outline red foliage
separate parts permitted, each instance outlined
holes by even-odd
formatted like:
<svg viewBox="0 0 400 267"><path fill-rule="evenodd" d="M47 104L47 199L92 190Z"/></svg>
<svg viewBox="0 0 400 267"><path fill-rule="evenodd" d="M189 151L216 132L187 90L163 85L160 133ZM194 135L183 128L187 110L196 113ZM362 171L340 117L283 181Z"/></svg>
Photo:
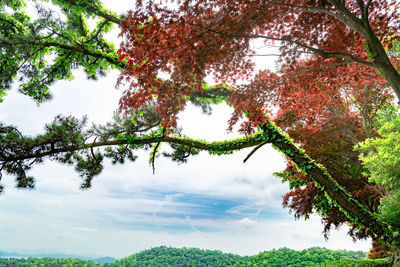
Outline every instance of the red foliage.
<svg viewBox="0 0 400 267"><path fill-rule="evenodd" d="M301 116L296 111L281 109L275 122L282 127L315 161L324 165L332 176L354 196L359 202L363 204L372 212L376 211L379 201L383 194L377 186L369 182L367 178L362 176L362 167L358 159L358 153L353 149L354 145L371 135L376 135L376 132L370 130L367 122L372 120L376 110L390 102L392 98L389 94L386 98L379 94L381 90L378 86L366 91L359 95L352 95L351 102L343 97L337 100L335 104L331 103L322 114L317 115L314 120L310 120L306 115ZM326 238L333 225L336 229L344 223L348 223L347 218L326 201L323 192L316 188L311 178L297 171L295 167L289 162L284 172L286 180L290 182L290 191L283 196L283 206L293 211L296 218L307 217L312 213L317 212L322 215L322 221L325 225L324 232ZM367 228L365 233L352 228L349 233L355 238L363 238L370 235ZM359 107L360 112L354 107Z"/></svg>
<svg viewBox="0 0 400 267"><path fill-rule="evenodd" d="M285 0L277 2L257 1L206 0L192 1L176 1L176 8L172 9L150 0L146 6L139 1L136 10L130 12L123 22L121 35L125 38L119 51L120 59L127 60L127 67L120 77L119 83L127 82L128 86L120 102L120 110L128 113L153 99L157 102L157 110L164 119L164 126L175 126L177 114L184 109L187 96L202 90L206 77L212 75L216 83L227 83L238 90L231 97L230 102L234 105L235 113L230 123L234 124L244 111L258 112L257 119L270 109L269 104L277 104L285 108L295 108L300 116L307 115L311 120L340 95L339 89L356 85L358 89L370 84L371 80L384 82L374 69L355 63L347 64L347 59L338 58L333 55L339 53L353 56L361 60L369 61L364 38L331 14L339 14L327 0ZM388 36L399 36L399 30L394 13L395 0L373 0L369 8L369 19L371 27L384 44L391 46L394 38L389 40ZM280 53L281 71L280 75L261 70L257 75L253 75L254 65L248 56L257 53L251 49L251 40L255 38L262 38L270 44L281 40ZM361 16L357 2L354 0L345 2L347 10L357 16ZM322 58L316 55L307 57L307 53L315 53L315 48L326 54L328 58ZM258 124L250 120L245 128Z"/></svg>
<svg viewBox="0 0 400 267"><path fill-rule="evenodd" d="M130 12L123 22L121 35L124 39L119 50L120 60L125 60L127 64L118 81L119 85L126 83L127 87L120 102L121 111L128 113L152 100L157 102L156 110L164 119L163 126L172 128L176 125L177 114L184 109L188 96L201 91L206 79L213 78L216 84L224 83L234 88L228 102L235 108L229 126L234 125L245 113L248 120L242 124L241 131L248 133L271 116L314 159L325 166L334 178L372 211L376 209L380 194L379 190L359 174L360 164L353 146L373 133L371 123L375 111L390 100L391 93L386 81L369 63L375 60L368 50L368 45L361 32L357 32L350 22L345 24L340 18L343 12L330 3L342 1L314 0L249 1L216 0L175 1L176 8L169 8L150 0L146 6L139 1L137 9ZM338 227L347 220L338 210L326 204L323 195L314 185L310 178L296 172L293 166L289 164L285 172L291 181L302 181L283 197L283 205L291 209L296 217L307 216L315 210L322 214L326 233L333 226ZM368 11L369 25L384 46L391 47L395 39L400 39L399 15L395 13L396 0L371 0ZM250 57L260 53L251 47L253 39L263 39L267 45L279 45L279 72L275 73L268 70L261 70L255 73L255 66ZM346 11L356 19L361 20L360 4L366 6L368 1L344 0ZM351 229L355 236L362 237L368 235L368 231L358 233Z"/></svg>
<svg viewBox="0 0 400 267"><path fill-rule="evenodd" d="M372 247L367 256L370 259L375 259L388 257L389 255L388 253L389 247L388 247L384 245L380 242L376 240L373 240L372 245Z"/></svg>

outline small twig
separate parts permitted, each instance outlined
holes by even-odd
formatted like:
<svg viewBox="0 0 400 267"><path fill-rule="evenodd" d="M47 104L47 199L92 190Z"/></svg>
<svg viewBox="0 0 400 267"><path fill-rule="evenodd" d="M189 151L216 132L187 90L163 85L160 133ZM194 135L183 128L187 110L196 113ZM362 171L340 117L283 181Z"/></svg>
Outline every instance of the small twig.
<svg viewBox="0 0 400 267"><path fill-rule="evenodd" d="M155 174L155 164L154 166L155 162L155 158L157 151L158 148L161 142L161 141L157 143L153 151L153 153L151 163L152 163L153 175Z"/></svg>
<svg viewBox="0 0 400 267"><path fill-rule="evenodd" d="M25 139L23 135L16 127L10 126L10 128L16 131L20 136L23 141L25 141Z"/></svg>
<svg viewBox="0 0 400 267"><path fill-rule="evenodd" d="M92 156L95 161L97 161L96 158L93 148L92 146L90 149ZM98 137L95 137L94 142L96 142L97 138Z"/></svg>
<svg viewBox="0 0 400 267"><path fill-rule="evenodd" d="M39 160L39 158L35 158L30 164L29 162L29 167L30 167L34 164Z"/></svg>
<svg viewBox="0 0 400 267"><path fill-rule="evenodd" d="M108 20L105 20L100 26L97 30L89 40L85 41L85 43L89 43L91 41L95 39L97 40L99 39L97 39L100 33L105 26L108 22Z"/></svg>
<svg viewBox="0 0 400 267"><path fill-rule="evenodd" d="M367 21L368 21L369 10L368 12L368 10L370 5L372 1L373 0L368 0L368 1L365 7L364 12L364 16Z"/></svg>
<svg viewBox="0 0 400 267"><path fill-rule="evenodd" d="M281 55L277 54L253 54L251 55L247 55L247 57L251 57L264 56L262 57L269 56L274 56L278 57Z"/></svg>
<svg viewBox="0 0 400 267"><path fill-rule="evenodd" d="M247 156L243 161L245 164L247 160L260 148L264 145L268 143L269 142L264 142L260 144L255 147Z"/></svg>
<svg viewBox="0 0 400 267"><path fill-rule="evenodd" d="M85 29L83 25L83 21L82 16L83 15L79 16L80 24L80 28L82 29L80 29L82 33L83 36L86 36L87 35L87 31L86 33Z"/></svg>

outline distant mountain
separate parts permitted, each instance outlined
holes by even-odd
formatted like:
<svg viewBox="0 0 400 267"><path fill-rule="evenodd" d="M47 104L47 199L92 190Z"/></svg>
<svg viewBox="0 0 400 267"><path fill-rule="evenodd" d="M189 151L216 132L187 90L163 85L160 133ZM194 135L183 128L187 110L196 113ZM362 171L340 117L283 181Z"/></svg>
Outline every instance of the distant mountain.
<svg viewBox="0 0 400 267"><path fill-rule="evenodd" d="M33 258L40 259L44 258L61 259L75 259L88 260L98 264L115 262L117 259L111 257L107 257L95 258L84 256L72 254L50 253L46 253L32 254L24 253L8 252L0 251L0 258Z"/></svg>
<svg viewBox="0 0 400 267"><path fill-rule="evenodd" d="M8 252L0 251L0 257L19 257L22 256L18 253L14 252Z"/></svg>
<svg viewBox="0 0 400 267"><path fill-rule="evenodd" d="M117 259L110 257L103 257L101 258L92 259L89 261L91 261L98 264L108 263L112 263L116 261L117 261Z"/></svg>
<svg viewBox="0 0 400 267"><path fill-rule="evenodd" d="M49 258L62 259L66 259L70 258L73 259L80 259L87 260L91 258L83 256L73 254L69 254L53 253L45 253L43 254L38 254L28 255L29 257L38 258Z"/></svg>
<svg viewBox="0 0 400 267"><path fill-rule="evenodd" d="M78 259L82 259L87 260L92 258L78 255L71 254L51 253L42 253L34 254L24 253L8 252L0 251L0 257L15 257L22 258L20 257L27 258L31 257L34 258L53 258L64 259L71 258Z"/></svg>

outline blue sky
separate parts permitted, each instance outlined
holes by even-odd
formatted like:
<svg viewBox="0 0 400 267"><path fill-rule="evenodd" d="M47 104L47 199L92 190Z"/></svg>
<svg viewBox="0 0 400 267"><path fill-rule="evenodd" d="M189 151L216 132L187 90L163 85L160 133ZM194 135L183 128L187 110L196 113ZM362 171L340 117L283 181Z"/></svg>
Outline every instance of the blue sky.
<svg viewBox="0 0 400 267"><path fill-rule="evenodd" d="M0 197L0 251L39 252L55 252L88 255L122 257L155 246L194 247L214 249L246 255L250 255L274 248L285 247L300 249L316 246L357 250L369 249L369 241L352 242L345 230L333 231L329 240L325 241L321 233L323 228L318 217L296 221L281 205L281 197L289 188L272 174L284 168L285 162L280 153L266 145L256 153L244 165L243 160L250 151L243 151L227 156L213 156L203 153L190 159L188 164L178 165L162 157L156 161L156 171L154 176L147 160L149 155L141 151L136 162L116 166L106 165L101 175L95 178L92 189L79 191L80 178L73 168L46 161L40 166L34 167L30 174L37 179L36 190L19 190L14 188L14 178L3 174L2 181L6 190ZM72 82L58 82L52 89L55 98L50 102L38 106L26 97L12 90L0 106L0 120L18 127L21 132L32 135L42 132L45 123L50 122L58 113L80 117L87 114L91 122L103 123L110 119L117 108L120 92L114 88L118 73L114 72L96 82L87 80L77 71ZM199 109L189 106L179 119L186 135L211 141L237 137L237 133L227 134L227 123L231 112L228 107L223 105L214 108L213 116L202 115ZM127 1L108 1L121 10L125 10ZM273 66L273 61L259 62L259 65Z"/></svg>

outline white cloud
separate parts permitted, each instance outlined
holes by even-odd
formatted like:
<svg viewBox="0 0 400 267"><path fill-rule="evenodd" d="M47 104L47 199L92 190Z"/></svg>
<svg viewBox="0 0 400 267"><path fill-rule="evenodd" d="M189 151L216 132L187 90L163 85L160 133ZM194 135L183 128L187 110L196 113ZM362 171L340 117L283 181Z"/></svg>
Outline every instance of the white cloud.
<svg viewBox="0 0 400 267"><path fill-rule="evenodd" d="M249 226L253 226L257 224L257 222L246 217L247 218L244 218L238 221L237 223L241 225Z"/></svg>

